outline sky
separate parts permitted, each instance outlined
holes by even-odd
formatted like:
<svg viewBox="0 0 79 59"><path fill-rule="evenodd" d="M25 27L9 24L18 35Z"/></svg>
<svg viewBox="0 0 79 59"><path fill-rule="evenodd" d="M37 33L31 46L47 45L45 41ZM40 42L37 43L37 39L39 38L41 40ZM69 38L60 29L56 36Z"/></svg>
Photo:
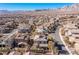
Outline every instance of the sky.
<svg viewBox="0 0 79 59"><path fill-rule="evenodd" d="M11 10L9 11L18 10L30 10L43 9L49 9L56 8L60 8L67 5L68 6L73 4L71 3L0 3L0 10Z"/></svg>

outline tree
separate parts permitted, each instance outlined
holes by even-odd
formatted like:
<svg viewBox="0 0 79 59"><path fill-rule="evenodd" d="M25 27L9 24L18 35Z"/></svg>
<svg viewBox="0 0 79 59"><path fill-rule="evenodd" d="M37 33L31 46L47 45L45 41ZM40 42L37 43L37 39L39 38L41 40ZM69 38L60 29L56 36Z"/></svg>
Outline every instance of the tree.
<svg viewBox="0 0 79 59"><path fill-rule="evenodd" d="M36 28L36 26L35 25L31 25L30 29L31 29L32 32L34 32Z"/></svg>
<svg viewBox="0 0 79 59"><path fill-rule="evenodd" d="M64 29L61 29L61 35L65 35L65 33Z"/></svg>
<svg viewBox="0 0 79 59"><path fill-rule="evenodd" d="M48 40L49 41L54 41L53 37L50 35L49 34L47 38Z"/></svg>
<svg viewBox="0 0 79 59"><path fill-rule="evenodd" d="M69 37L67 35L65 38L64 36L64 41L68 44L70 44Z"/></svg>
<svg viewBox="0 0 79 59"><path fill-rule="evenodd" d="M14 38L12 45L12 49L13 48L17 47L18 44Z"/></svg>
<svg viewBox="0 0 79 59"><path fill-rule="evenodd" d="M27 42L29 51L31 50L29 49L33 46L34 40L29 38L28 38Z"/></svg>
<svg viewBox="0 0 79 59"><path fill-rule="evenodd" d="M30 47L33 45L34 41L33 39L28 38L27 43Z"/></svg>

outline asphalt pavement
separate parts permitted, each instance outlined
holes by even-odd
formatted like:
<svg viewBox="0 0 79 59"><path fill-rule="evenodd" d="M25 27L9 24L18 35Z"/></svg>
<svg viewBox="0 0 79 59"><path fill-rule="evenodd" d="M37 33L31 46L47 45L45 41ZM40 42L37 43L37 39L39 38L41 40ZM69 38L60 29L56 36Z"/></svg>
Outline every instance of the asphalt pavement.
<svg viewBox="0 0 79 59"><path fill-rule="evenodd" d="M51 34L53 37L55 41L56 43L57 41L57 46L60 52L58 53L61 54L69 54L67 51L67 50L64 45L62 41L61 40L60 36L59 35L59 27L57 27L55 33L51 33Z"/></svg>

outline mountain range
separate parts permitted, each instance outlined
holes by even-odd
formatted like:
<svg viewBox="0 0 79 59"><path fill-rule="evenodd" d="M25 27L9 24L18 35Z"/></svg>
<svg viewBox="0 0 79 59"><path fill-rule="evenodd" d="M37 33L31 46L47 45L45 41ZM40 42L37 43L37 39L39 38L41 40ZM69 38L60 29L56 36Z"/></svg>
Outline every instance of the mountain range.
<svg viewBox="0 0 79 59"><path fill-rule="evenodd" d="M46 11L48 11L60 13L75 13L79 12L79 4L73 4L69 6L63 6L62 8L52 9L54 8L50 9L46 9L38 10L34 10L34 11L35 12ZM33 12L33 11L28 11L20 10L13 11L5 10L0 10L0 14L11 14L15 13L13 14L17 13L21 14L31 12Z"/></svg>

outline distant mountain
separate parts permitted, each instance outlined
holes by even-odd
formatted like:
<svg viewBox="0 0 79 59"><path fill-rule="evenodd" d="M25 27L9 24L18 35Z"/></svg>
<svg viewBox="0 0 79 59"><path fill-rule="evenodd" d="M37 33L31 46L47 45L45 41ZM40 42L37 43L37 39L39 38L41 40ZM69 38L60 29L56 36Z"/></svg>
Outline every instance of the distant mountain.
<svg viewBox="0 0 79 59"><path fill-rule="evenodd" d="M29 11L20 10L12 11L4 10L0 10L0 14L19 14L28 13Z"/></svg>
<svg viewBox="0 0 79 59"><path fill-rule="evenodd" d="M25 10L26 11L22 10L11 11L5 10L0 10L0 14L24 14L32 12L36 12L40 13L38 12L43 13L66 13L64 14L69 13L79 13L79 4L73 4L69 6L65 6L61 8L53 9L54 8L50 9L42 9L33 11L29 11Z"/></svg>
<svg viewBox="0 0 79 59"><path fill-rule="evenodd" d="M66 11L79 11L79 4L73 4L69 6L63 6L65 7L61 8L61 10Z"/></svg>
<svg viewBox="0 0 79 59"><path fill-rule="evenodd" d="M6 10L0 10L0 14L10 13L10 11Z"/></svg>

